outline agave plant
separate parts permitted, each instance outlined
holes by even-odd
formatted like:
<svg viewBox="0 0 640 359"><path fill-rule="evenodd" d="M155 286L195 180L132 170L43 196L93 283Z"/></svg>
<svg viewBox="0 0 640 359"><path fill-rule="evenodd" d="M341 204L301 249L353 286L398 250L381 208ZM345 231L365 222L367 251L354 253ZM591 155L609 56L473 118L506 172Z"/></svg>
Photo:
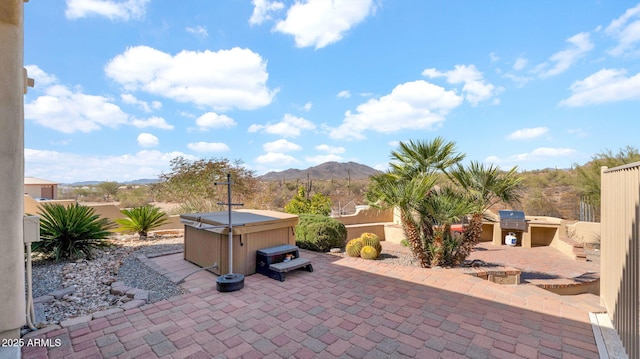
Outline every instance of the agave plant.
<svg viewBox="0 0 640 359"><path fill-rule="evenodd" d="M40 207L41 214L40 225L40 233L41 241L32 243L32 251L54 256L57 261L64 258L74 259L84 257L91 260L93 250L109 247L114 244L106 240L111 233L109 229L113 228L113 224L107 219L95 214L93 208L77 204L66 206L54 203L43 203Z"/></svg>
<svg viewBox="0 0 640 359"><path fill-rule="evenodd" d="M130 209L126 209L120 211L126 216L126 218L114 219L120 226L117 231L128 232L133 232L138 234L141 240L146 240L149 231L158 227L167 222L167 218L164 213L157 207L150 205L143 206Z"/></svg>

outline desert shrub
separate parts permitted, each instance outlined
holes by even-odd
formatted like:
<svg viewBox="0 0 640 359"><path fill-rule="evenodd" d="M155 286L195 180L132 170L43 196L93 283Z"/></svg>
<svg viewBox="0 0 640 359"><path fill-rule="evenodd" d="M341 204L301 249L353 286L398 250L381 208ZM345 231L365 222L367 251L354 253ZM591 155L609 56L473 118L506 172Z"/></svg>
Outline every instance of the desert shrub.
<svg viewBox="0 0 640 359"><path fill-rule="evenodd" d="M131 208L143 206L149 204L152 200L148 186L136 186L138 187L123 189L118 192L118 198L121 208Z"/></svg>
<svg viewBox="0 0 640 359"><path fill-rule="evenodd" d="M326 216L309 214L300 214L299 221L295 228L296 240L296 244L301 248L322 252L326 252L333 248L342 247L346 239L347 233L346 227L340 222L332 218Z"/></svg>
<svg viewBox="0 0 640 359"><path fill-rule="evenodd" d="M126 209L119 211L127 217L124 218L115 219L115 222L121 226L117 231L128 232L134 232L138 234L141 240L146 240L148 232L149 231L158 227L167 222L167 218L164 212L161 211L160 208L150 205L146 205L144 206L138 207L131 209Z"/></svg>
<svg viewBox="0 0 640 359"><path fill-rule="evenodd" d="M346 246L345 250L347 254L348 255L352 257L359 257L363 244L361 238L357 238L349 241Z"/></svg>
<svg viewBox="0 0 640 359"><path fill-rule="evenodd" d="M361 258L369 260L375 259L377 258L379 254L376 248L375 248L371 246L364 246L361 251L360 254Z"/></svg>
<svg viewBox="0 0 640 359"><path fill-rule="evenodd" d="M316 193L309 198L308 193L304 187L300 186L297 193L284 207L285 212L295 214L315 214L327 216L330 215L332 203L330 198L320 193Z"/></svg>
<svg viewBox="0 0 640 359"><path fill-rule="evenodd" d="M112 243L106 240L111 233L109 229L114 226L109 220L94 213L95 209L77 204L66 206L54 203L43 203L40 207L41 214L40 225L40 233L41 241L32 243L32 251L52 256L57 260L65 258L73 259L84 257L91 259L93 250L112 246Z"/></svg>

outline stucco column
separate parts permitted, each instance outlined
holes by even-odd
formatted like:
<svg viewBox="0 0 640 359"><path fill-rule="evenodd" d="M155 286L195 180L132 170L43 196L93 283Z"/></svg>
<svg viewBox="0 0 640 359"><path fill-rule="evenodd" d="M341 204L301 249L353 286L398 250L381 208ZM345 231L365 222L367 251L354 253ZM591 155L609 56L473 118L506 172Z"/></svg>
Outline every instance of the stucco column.
<svg viewBox="0 0 640 359"><path fill-rule="evenodd" d="M26 322L25 306L23 227L24 157L24 108L25 76L23 68L24 33L23 22L24 0L0 0L0 338L19 338L19 330Z"/></svg>

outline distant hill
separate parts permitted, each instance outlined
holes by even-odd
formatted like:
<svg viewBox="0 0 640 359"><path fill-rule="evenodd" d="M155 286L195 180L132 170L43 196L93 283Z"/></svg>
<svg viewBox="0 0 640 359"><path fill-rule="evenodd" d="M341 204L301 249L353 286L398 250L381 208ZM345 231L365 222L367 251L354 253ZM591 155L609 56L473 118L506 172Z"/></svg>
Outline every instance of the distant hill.
<svg viewBox="0 0 640 359"><path fill-rule="evenodd" d="M266 181L286 180L307 179L307 175L312 180L346 179L351 178L352 180L359 179L364 179L374 174L380 173L380 171L368 166L353 162L340 163L338 162L328 162L303 170L297 169L290 169L278 172L269 172L257 178Z"/></svg>

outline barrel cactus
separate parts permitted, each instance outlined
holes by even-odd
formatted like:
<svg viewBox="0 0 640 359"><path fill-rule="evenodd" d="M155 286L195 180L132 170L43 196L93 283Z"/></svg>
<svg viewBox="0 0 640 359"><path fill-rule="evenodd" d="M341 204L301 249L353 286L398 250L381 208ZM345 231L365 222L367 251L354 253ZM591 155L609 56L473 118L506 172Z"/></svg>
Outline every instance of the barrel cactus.
<svg viewBox="0 0 640 359"><path fill-rule="evenodd" d="M346 246L345 250L348 255L352 257L359 257L363 244L360 238L356 238L349 241Z"/></svg>
<svg viewBox="0 0 640 359"><path fill-rule="evenodd" d="M360 238L363 244L363 246L370 246L376 249L378 255L380 254L382 250L382 245L381 247L380 241L377 235L370 233L363 233Z"/></svg>
<svg viewBox="0 0 640 359"><path fill-rule="evenodd" d="M377 249L371 246L364 246L361 251L360 254L361 258L365 259L370 260L376 259L378 257L378 253Z"/></svg>

